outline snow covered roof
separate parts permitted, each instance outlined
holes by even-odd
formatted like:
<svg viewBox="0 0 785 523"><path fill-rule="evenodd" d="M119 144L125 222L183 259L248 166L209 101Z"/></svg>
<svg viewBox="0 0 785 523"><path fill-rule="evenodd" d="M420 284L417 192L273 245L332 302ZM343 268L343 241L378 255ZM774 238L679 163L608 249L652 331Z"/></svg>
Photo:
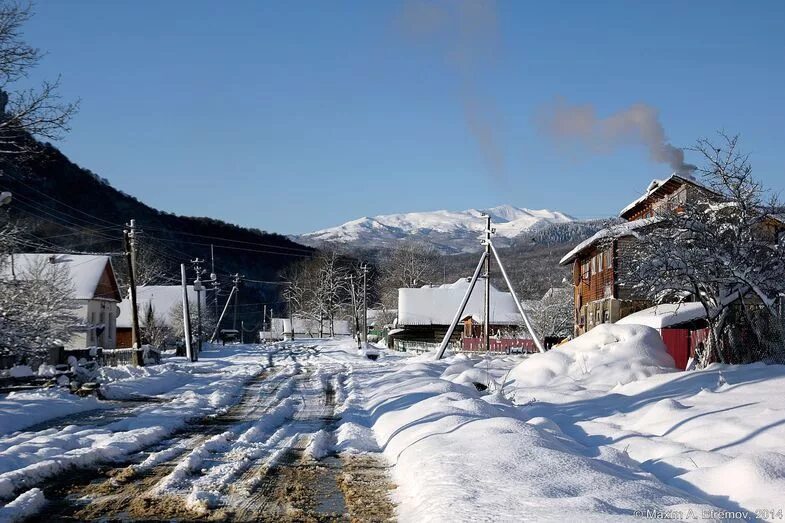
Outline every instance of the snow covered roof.
<svg viewBox="0 0 785 523"><path fill-rule="evenodd" d="M622 223L601 230L579 244L564 256L559 263L563 265L572 262L581 252L593 246L601 240L613 239L631 235L638 229L656 222L658 218L644 218Z"/></svg>
<svg viewBox="0 0 785 523"><path fill-rule="evenodd" d="M178 285L168 286L137 286L137 304L140 316L144 314L147 308L148 304L152 303L154 314L160 319L169 324L172 309L182 302L182 287ZM132 320L130 297L126 296L119 305L120 311L116 324L118 328L131 328ZM192 286L188 286L187 290L189 302L189 307L195 307L197 295ZM206 298L205 293L201 293L202 308L206 306ZM195 314L195 310L191 310L192 314Z"/></svg>
<svg viewBox="0 0 785 523"><path fill-rule="evenodd" d="M73 286L74 298L81 300L100 299L119 300L120 293L115 279L110 257L103 255L80 255L49 253L24 253L5 256L7 263L3 263L2 275L6 277L11 275L11 258L13 257L13 266L14 272L18 278L24 278L24 274L37 271L49 264L55 264L66 268ZM105 273L108 273L107 279L101 284Z"/></svg>
<svg viewBox="0 0 785 523"><path fill-rule="evenodd" d="M453 283L436 286L426 286L419 288L399 288L398 293L398 325L406 326L425 325L449 325L453 318L469 285L469 278L462 278ZM500 291L491 285L490 310L490 323L507 325L520 323L521 319L514 301L510 293ZM484 284L479 280L472 292L462 317L465 318L469 316L481 318L483 313Z"/></svg>
<svg viewBox="0 0 785 523"><path fill-rule="evenodd" d="M695 302L690 303L672 304L661 304L629 315L617 321L616 324L631 325L635 324L647 326L658 329L669 327L685 323L706 317L706 313L702 304Z"/></svg>
<svg viewBox="0 0 785 523"><path fill-rule="evenodd" d="M678 185L689 184L696 186L713 193L716 192L701 183L693 177L689 175L682 175L674 173L664 180L657 179L653 180L647 188L645 193L627 205L619 212L619 216L623 217L633 209L647 200L653 195L663 190L669 184L673 185L674 183Z"/></svg>

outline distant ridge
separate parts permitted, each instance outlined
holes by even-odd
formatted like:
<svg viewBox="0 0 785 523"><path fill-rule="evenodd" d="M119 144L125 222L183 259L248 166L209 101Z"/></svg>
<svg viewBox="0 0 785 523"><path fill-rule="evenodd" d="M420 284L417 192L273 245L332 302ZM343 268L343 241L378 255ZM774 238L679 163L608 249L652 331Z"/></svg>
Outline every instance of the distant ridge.
<svg viewBox="0 0 785 523"><path fill-rule="evenodd" d="M547 242L548 230L556 228L561 241L570 234L566 229L572 228L571 224L583 223L564 213L545 209L535 210L507 205L501 205L487 209L470 209L463 211L442 210L429 212L417 212L363 217L335 227L320 230L294 237L298 242L317 247L332 243L347 246L355 245L365 248L388 247L402 240L422 241L431 244L443 253L475 252L481 248L478 240L484 228L482 213L491 215L496 231L496 243L502 246L511 245L523 237L537 237Z"/></svg>

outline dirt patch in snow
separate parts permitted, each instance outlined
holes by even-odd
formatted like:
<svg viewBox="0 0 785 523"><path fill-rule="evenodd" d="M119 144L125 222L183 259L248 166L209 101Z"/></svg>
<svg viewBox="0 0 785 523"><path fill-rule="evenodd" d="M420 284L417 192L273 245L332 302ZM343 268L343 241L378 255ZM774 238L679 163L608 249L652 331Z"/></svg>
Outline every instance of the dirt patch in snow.
<svg viewBox="0 0 785 523"><path fill-rule="evenodd" d="M348 454L341 457L342 465L342 470L338 477L338 484L343 493L350 520L354 522L386 522L395 520L395 509L389 495L395 486L389 479L387 464L380 458L367 455L352 455Z"/></svg>

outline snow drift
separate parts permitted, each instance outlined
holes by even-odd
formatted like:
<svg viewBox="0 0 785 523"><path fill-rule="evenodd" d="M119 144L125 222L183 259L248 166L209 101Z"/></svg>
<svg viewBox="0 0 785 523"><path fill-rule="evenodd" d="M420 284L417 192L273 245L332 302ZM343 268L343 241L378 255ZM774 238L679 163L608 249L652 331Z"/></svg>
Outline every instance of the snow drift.
<svg viewBox="0 0 785 523"><path fill-rule="evenodd" d="M577 338L546 353L532 355L510 371L509 380L518 387L554 385L562 383L577 382L588 388L608 388L618 384L624 384L657 374L674 370L675 364L656 330L646 326L603 324Z"/></svg>

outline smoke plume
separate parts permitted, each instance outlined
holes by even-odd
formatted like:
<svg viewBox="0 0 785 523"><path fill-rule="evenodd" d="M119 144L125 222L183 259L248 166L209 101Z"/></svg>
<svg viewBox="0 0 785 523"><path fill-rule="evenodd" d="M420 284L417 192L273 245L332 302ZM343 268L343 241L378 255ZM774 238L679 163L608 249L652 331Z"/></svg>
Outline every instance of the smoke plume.
<svg viewBox="0 0 785 523"><path fill-rule="evenodd" d="M634 144L646 146L650 157L655 162L668 164L674 172L690 175L697 167L684 163L684 150L668 143L664 129L660 121L657 109L645 104L635 104L624 110L603 118L599 118L594 107L590 105L570 105L560 102L540 113L539 123L542 129L555 140L573 140L598 152L608 152L627 145Z"/></svg>
<svg viewBox="0 0 785 523"><path fill-rule="evenodd" d="M406 39L435 54L456 76L456 85L467 127L478 146L488 172L499 181L504 180L505 158L499 141L500 129L498 114L490 97L483 95L479 85L482 78L494 62L499 46L499 33L495 0L406 0L398 21L401 32Z"/></svg>

